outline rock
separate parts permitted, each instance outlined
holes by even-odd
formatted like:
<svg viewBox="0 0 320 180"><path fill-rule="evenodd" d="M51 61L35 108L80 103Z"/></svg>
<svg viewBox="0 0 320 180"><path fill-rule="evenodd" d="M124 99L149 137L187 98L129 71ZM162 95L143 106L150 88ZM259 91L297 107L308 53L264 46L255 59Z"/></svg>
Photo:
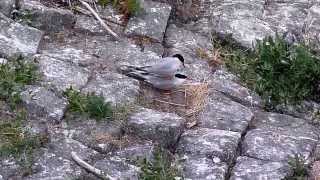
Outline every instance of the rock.
<svg viewBox="0 0 320 180"><path fill-rule="evenodd" d="M300 137L289 127L286 131L282 130L269 129L256 129L249 131L246 135L244 140L242 144L243 155L263 160L278 161L287 161L291 158L298 154L302 155L303 159L307 159L311 158L311 154L316 145L318 140L308 136Z"/></svg>
<svg viewBox="0 0 320 180"><path fill-rule="evenodd" d="M10 17L11 15L12 10L15 8L15 0L1 0L0 3L0 13L3 13L5 16Z"/></svg>
<svg viewBox="0 0 320 180"><path fill-rule="evenodd" d="M317 5L313 5L309 10L308 8L308 13L305 22L305 31L304 38L307 43L312 47L317 50L318 54L320 51L320 12L319 14L320 9L320 5L318 3Z"/></svg>
<svg viewBox="0 0 320 180"><path fill-rule="evenodd" d="M212 88L217 91L222 93L228 97L229 97L235 101L240 103L246 106L253 107L263 107L263 103L261 98L256 94L247 88L236 82L234 78L230 76L233 76L228 74L232 74L222 69L218 69L220 70L216 70L213 76L212 84Z"/></svg>
<svg viewBox="0 0 320 180"><path fill-rule="evenodd" d="M320 174L320 161L315 161L312 166L311 173L311 179L317 180L318 178L319 180Z"/></svg>
<svg viewBox="0 0 320 180"><path fill-rule="evenodd" d="M173 48L169 54L173 56L174 52L180 53L184 56L186 56L185 61L186 64L190 64L200 59L200 53L201 53L205 54L202 56L208 56L207 59L212 54L211 50L213 49L213 44L210 40L209 38L203 36L185 29L183 28L179 28L175 25L174 24L170 24L167 29L165 37L165 46L170 49Z"/></svg>
<svg viewBox="0 0 320 180"><path fill-rule="evenodd" d="M209 94L209 101L204 110L200 115L198 122L200 127L216 129L226 130L238 132L242 134L247 130L248 125L253 118L253 114L250 109L236 102L235 102L221 94L216 92L212 92L214 93Z"/></svg>
<svg viewBox="0 0 320 180"><path fill-rule="evenodd" d="M236 151L241 138L241 134L237 132L226 131L222 130L203 128L199 128L187 131L182 135L178 144L177 152L181 155L186 154L194 156L208 157L211 158L220 159L221 162L226 162L227 164L231 163L236 156L237 152Z"/></svg>
<svg viewBox="0 0 320 180"><path fill-rule="evenodd" d="M106 102L110 102L114 105L129 104L134 103L136 100L137 95L139 94L139 90L138 81L135 80L126 76L120 74L108 72L106 72L102 74L96 74L94 78L90 80L84 89L82 89L82 92L86 93L93 92L100 96L100 94L104 97Z"/></svg>
<svg viewBox="0 0 320 180"><path fill-rule="evenodd" d="M158 143L162 146L167 147L173 147L176 143L182 132L183 132L185 120L175 114L171 113L158 112L150 109L141 108L138 113L135 113L130 116L127 123L129 131L129 133L133 134L142 138L152 140Z"/></svg>
<svg viewBox="0 0 320 180"><path fill-rule="evenodd" d="M36 53L41 39L43 34L42 32L34 28L22 25L13 21L2 14L0 12L0 25L1 29L0 36L0 55L3 56L7 57L11 57L15 55L20 54L27 56L30 56Z"/></svg>
<svg viewBox="0 0 320 180"><path fill-rule="evenodd" d="M125 33L130 36L145 36L152 39L157 42L162 42L164 34L166 29L167 23L171 10L171 6L167 5L167 4L150 1L143 1L144 12L142 14L135 17L131 17L129 21L125 30Z"/></svg>
<svg viewBox="0 0 320 180"><path fill-rule="evenodd" d="M231 173L231 177L230 180L251 180L264 179L281 180L283 179L290 174L291 171L289 166L285 163L279 162L273 162L260 160L247 157L243 156L241 156L237 158L236 164Z"/></svg>
<svg viewBox="0 0 320 180"><path fill-rule="evenodd" d="M86 69L69 62L61 61L61 60L44 55L37 55L36 57L39 62L39 66L40 66L39 70L43 75L43 80L44 80L43 84L46 85L46 84L52 86L58 90L59 91L63 91L72 86L75 89L80 89L85 86L88 81L89 77L89 71Z"/></svg>
<svg viewBox="0 0 320 180"><path fill-rule="evenodd" d="M108 175L117 179L123 179L138 180L139 172L139 168L135 166L129 164L123 161L118 157L110 157L112 158L107 158L99 160L93 166L103 171L108 173Z"/></svg>
<svg viewBox="0 0 320 180"><path fill-rule="evenodd" d="M135 142L135 141L130 144L116 151L110 155L111 157L116 156L129 162L134 164L138 161L145 158L149 161L151 161L153 158L153 154L155 150L155 146L149 141L145 141L139 142L141 141Z"/></svg>
<svg viewBox="0 0 320 180"><path fill-rule="evenodd" d="M27 15L24 15L29 17L30 25L34 27L38 28L47 32L57 32L65 30L63 29L71 28L75 22L75 18L71 11L63 9L57 8L50 8L45 6L38 1L34 0L25 0L22 5L21 8L22 13L26 14Z"/></svg>
<svg viewBox="0 0 320 180"><path fill-rule="evenodd" d="M6 64L8 60L3 58L0 58L0 64Z"/></svg>
<svg viewBox="0 0 320 180"><path fill-rule="evenodd" d="M198 157L186 156L182 162L181 162L180 166L182 166L182 173L184 178L187 179L192 179L211 180L224 180L227 173L228 167L225 162L214 162L213 160L206 157Z"/></svg>
<svg viewBox="0 0 320 180"><path fill-rule="evenodd" d="M0 161L0 180L4 180L8 179L13 178L21 179L17 172L19 172L21 169L20 165L12 158L1 158Z"/></svg>
<svg viewBox="0 0 320 180"><path fill-rule="evenodd" d="M31 86L21 93L21 96L22 100L28 111L28 112L34 116L40 117L44 117L54 122L58 122L63 118L67 105L67 100L61 98L57 96L52 92L43 87L33 86Z"/></svg>

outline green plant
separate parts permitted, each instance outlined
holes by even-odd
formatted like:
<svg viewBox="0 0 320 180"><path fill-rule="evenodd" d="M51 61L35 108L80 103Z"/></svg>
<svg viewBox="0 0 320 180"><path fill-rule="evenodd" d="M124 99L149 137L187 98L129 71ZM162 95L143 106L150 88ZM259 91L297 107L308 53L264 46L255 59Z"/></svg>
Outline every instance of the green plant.
<svg viewBox="0 0 320 180"><path fill-rule="evenodd" d="M25 173L29 172L33 163L33 151L38 148L42 146L44 142L43 137L29 133L28 130L23 127L23 122L25 119L25 112L19 112L15 118L3 120L0 121L0 157L14 157L15 159L20 165L23 169Z"/></svg>
<svg viewBox="0 0 320 180"><path fill-rule="evenodd" d="M162 148L158 148L154 153L154 159L151 161L149 161L145 158L141 161L140 165L142 173L140 175L140 179L145 180L174 180L177 175L177 170L173 167L171 165L167 151L166 153Z"/></svg>
<svg viewBox="0 0 320 180"><path fill-rule="evenodd" d="M106 7L107 5L112 3L113 6L119 9L120 9L121 12L128 16L130 15L134 15L141 11L141 7L140 0L98 0L98 4L102 6L102 7Z"/></svg>
<svg viewBox="0 0 320 180"><path fill-rule="evenodd" d="M39 76L37 70L37 66L32 62L26 62L22 56L18 56L17 58L12 58L14 59L9 60L9 62L5 64L0 64L0 99L5 101L8 102L11 107L13 107L20 102L20 93L23 87L26 85L34 83L38 78Z"/></svg>
<svg viewBox="0 0 320 180"><path fill-rule="evenodd" d="M320 60L315 57L308 48L301 44L297 45L290 45L285 42L286 41L277 34L274 38L268 37L260 41L258 41L254 51L250 51L237 48L235 50L229 47L231 46L224 47L224 58L226 66L230 71L238 75L243 82L250 88L255 90L258 94L262 96L266 103L267 107L271 108L279 104L295 104L307 99L316 99L318 92L316 85L320 83Z"/></svg>
<svg viewBox="0 0 320 180"><path fill-rule="evenodd" d="M285 180L303 180L307 179L308 175L308 166L305 161L303 157L299 155L296 154L293 158L289 159L289 161L288 163L291 168L293 171L292 175L285 178Z"/></svg>
<svg viewBox="0 0 320 180"><path fill-rule="evenodd" d="M83 115L87 115L91 118L95 118L96 120L100 120L106 118L111 118L113 113L113 111L110 103L108 102L106 103L104 98L102 95L98 96L93 93L89 93L85 95L80 93L79 91L75 90L71 87L64 92L65 97L67 97L69 104L68 108L70 112L75 112L79 113Z"/></svg>

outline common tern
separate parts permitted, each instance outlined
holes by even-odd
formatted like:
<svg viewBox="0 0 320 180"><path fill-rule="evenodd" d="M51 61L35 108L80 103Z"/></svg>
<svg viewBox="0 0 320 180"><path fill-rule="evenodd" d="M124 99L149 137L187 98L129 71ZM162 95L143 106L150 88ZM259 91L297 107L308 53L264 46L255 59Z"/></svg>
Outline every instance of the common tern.
<svg viewBox="0 0 320 180"><path fill-rule="evenodd" d="M183 84L187 79L187 76L186 76L182 74L176 74L171 78L169 79L151 75L149 74L141 74L134 72L133 72L126 74L126 75L133 78L151 85L156 88L163 90L171 90L176 88Z"/></svg>
<svg viewBox="0 0 320 180"><path fill-rule="evenodd" d="M177 72L178 71L184 67L184 60L183 56L179 54L176 54L170 57L166 57L160 62L154 65L150 66L137 67L135 66L123 66L121 70L124 74L133 73L133 72L138 73L142 75L147 75L152 76L169 79L173 78Z"/></svg>

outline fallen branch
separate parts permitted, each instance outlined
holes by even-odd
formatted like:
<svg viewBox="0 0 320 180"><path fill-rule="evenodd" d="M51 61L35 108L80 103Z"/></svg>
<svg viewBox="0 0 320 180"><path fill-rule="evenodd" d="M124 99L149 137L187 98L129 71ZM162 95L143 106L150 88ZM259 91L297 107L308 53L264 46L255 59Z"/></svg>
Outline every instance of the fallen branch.
<svg viewBox="0 0 320 180"><path fill-rule="evenodd" d="M71 152L71 156L74 161L80 166L88 171L92 173L100 178L102 178L104 180L116 180L116 178L114 178L104 173L103 171L96 168L92 166L84 161L79 157L77 155L75 152Z"/></svg>
<svg viewBox="0 0 320 180"><path fill-rule="evenodd" d="M108 27L100 17L88 3L81 0L80 1L94 16L100 23L105 29L107 31L117 40L120 40L119 36Z"/></svg>

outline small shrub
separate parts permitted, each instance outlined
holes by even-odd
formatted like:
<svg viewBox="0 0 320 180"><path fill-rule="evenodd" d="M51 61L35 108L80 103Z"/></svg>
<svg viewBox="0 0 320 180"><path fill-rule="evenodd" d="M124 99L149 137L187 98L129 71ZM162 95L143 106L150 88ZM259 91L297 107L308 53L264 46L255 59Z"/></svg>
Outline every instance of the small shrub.
<svg viewBox="0 0 320 180"><path fill-rule="evenodd" d="M127 16L134 15L141 11L141 7L140 0L98 0L98 4L102 6L102 7L106 7L108 4L112 4L113 6L117 8L123 13Z"/></svg>
<svg viewBox="0 0 320 180"><path fill-rule="evenodd" d="M149 161L145 158L140 164L141 169L142 173L140 175L140 179L145 180L174 180L177 175L177 170L173 167L171 165L168 154L162 149L160 148L154 152L154 160L151 162Z"/></svg>
<svg viewBox="0 0 320 180"><path fill-rule="evenodd" d="M275 38L268 37L260 41L258 41L254 51L245 51L238 48L235 50L229 47L225 48L225 64L228 69L238 75L243 82L250 88L255 90L258 94L262 96L266 103L267 107L273 108L275 106L279 104L296 104L306 99L317 99L319 93L317 87L320 81L320 60L315 57L308 48L301 44L297 45L290 45L286 43L284 39L277 35Z"/></svg>
<svg viewBox="0 0 320 180"><path fill-rule="evenodd" d="M5 64L0 64L0 99L6 101L12 108L17 105L20 101L20 93L22 89L25 85L28 85L34 83L37 79L38 81L39 76L37 72L37 67L34 63L25 61L22 56L17 57L17 58L9 60L9 62Z"/></svg>
<svg viewBox="0 0 320 180"><path fill-rule="evenodd" d="M285 180L303 180L308 179L308 166L305 161L304 158L299 155L295 155L295 157L290 159L288 163L292 170L293 170L293 174L290 176L285 178Z"/></svg>
<svg viewBox="0 0 320 180"><path fill-rule="evenodd" d="M85 95L80 93L79 91L75 90L71 87L65 91L64 94L68 100L69 104L68 109L70 112L74 112L79 113L83 115L87 115L91 118L95 118L96 120L100 120L106 118L111 118L113 113L112 108L110 103L106 103L104 98L102 95L98 96L93 93L89 93Z"/></svg>

